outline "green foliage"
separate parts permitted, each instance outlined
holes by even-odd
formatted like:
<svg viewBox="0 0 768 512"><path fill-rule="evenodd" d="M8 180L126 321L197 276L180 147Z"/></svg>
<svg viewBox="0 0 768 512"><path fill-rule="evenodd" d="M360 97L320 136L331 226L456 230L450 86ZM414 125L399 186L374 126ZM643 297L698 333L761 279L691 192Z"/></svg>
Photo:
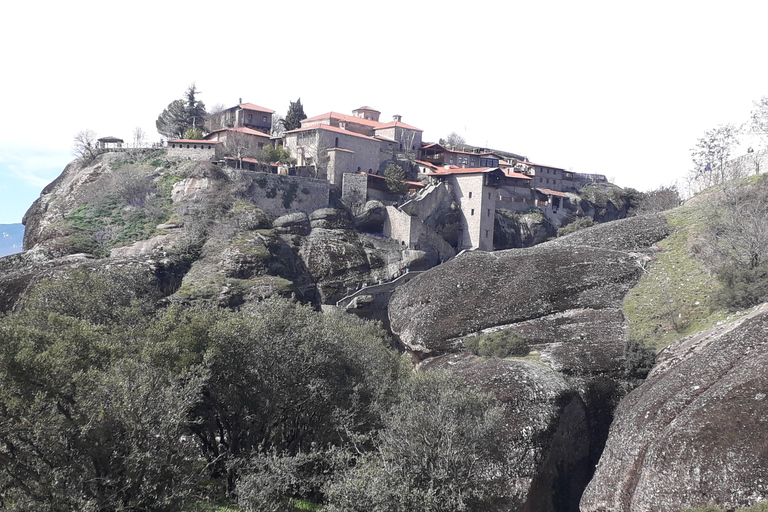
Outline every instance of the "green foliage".
<svg viewBox="0 0 768 512"><path fill-rule="evenodd" d="M286 131L293 130L301 127L301 121L307 118L300 100L300 98L295 102L290 102L289 108L287 112L286 116L282 122Z"/></svg>
<svg viewBox="0 0 768 512"><path fill-rule="evenodd" d="M597 223L590 217L579 217L566 225L558 229L557 234L558 237L564 236L586 228L594 226Z"/></svg>
<svg viewBox="0 0 768 512"><path fill-rule="evenodd" d="M185 140L186 139L193 140L202 140L203 138L203 133L200 129L194 128L189 128L191 129L187 129L184 135Z"/></svg>
<svg viewBox="0 0 768 512"><path fill-rule="evenodd" d="M141 169L130 166L125 166L118 171L114 171L105 193L101 191L87 202L82 203L66 216L68 236L62 239L72 252L87 252L101 257L109 255L109 249L126 245L137 240L144 240L151 237L157 225L168 220L172 210L171 192L173 184L183 178L173 174L165 174L158 180L153 182Z"/></svg>
<svg viewBox="0 0 768 512"><path fill-rule="evenodd" d="M291 155L290 150L282 145L274 145L268 144L262 149L259 160L265 164L277 163L289 166L295 165L295 160Z"/></svg>
<svg viewBox="0 0 768 512"><path fill-rule="evenodd" d="M502 509L498 500L504 493L510 477L503 470L504 451L498 440L504 427L503 408L491 396L471 390L459 379L447 373L416 373L405 385L398 403L386 414L385 422L376 439L376 450L361 456L353 467L326 488L327 506L322 509L331 512L403 511L416 512L458 510L486 511Z"/></svg>
<svg viewBox="0 0 768 512"><path fill-rule="evenodd" d="M60 279L41 282L25 302L21 314L0 319L0 450L3 454L0 470L0 497L4 510L16 511L59 510L179 510L195 486L197 472L194 468L199 456L191 443L180 443L191 410L198 397L204 376L200 369L189 368L180 373L171 372L142 357L145 340L140 336L151 310L151 295L144 299L144 285L131 271L113 271L102 275L74 269Z"/></svg>
<svg viewBox="0 0 768 512"><path fill-rule="evenodd" d="M404 169L400 166L391 162L384 170L384 176L388 190L394 194L403 194L407 192L408 188L408 184L404 183L406 176Z"/></svg>
<svg viewBox="0 0 768 512"><path fill-rule="evenodd" d="M197 90L194 83L186 91L184 99L173 100L159 116L156 122L156 128L161 135L168 138L183 138L185 133L191 129L202 129L206 115L205 106L203 102L196 99Z"/></svg>
<svg viewBox="0 0 768 512"><path fill-rule="evenodd" d="M635 378L644 379L652 368L655 361L655 351L651 348L645 346L639 341L628 338L624 350L624 361L623 363L625 375L629 378Z"/></svg>
<svg viewBox="0 0 768 512"><path fill-rule="evenodd" d="M524 356L528 355L530 351L530 347L526 340L519 334L509 330L504 330L488 334L466 338L464 342L464 346L466 350L482 357L488 357L503 358L517 356Z"/></svg>
<svg viewBox="0 0 768 512"><path fill-rule="evenodd" d="M712 307L733 311L743 308L747 308L768 300L768 262L764 262L754 268L744 267L735 264L725 265L717 270L717 276L722 286L712 294Z"/></svg>

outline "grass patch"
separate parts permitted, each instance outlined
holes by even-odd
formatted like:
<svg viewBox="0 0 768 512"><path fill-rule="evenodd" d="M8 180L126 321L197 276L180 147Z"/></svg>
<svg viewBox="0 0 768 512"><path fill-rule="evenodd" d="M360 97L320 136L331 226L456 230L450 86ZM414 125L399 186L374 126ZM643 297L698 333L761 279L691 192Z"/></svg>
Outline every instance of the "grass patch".
<svg viewBox="0 0 768 512"><path fill-rule="evenodd" d="M709 202L700 201L689 205L676 208L663 213L674 230L670 236L657 244L661 250L655 259L647 264L644 274L638 283L625 297L623 306L630 322L629 339L658 351L685 336L713 326L720 322L735 317L724 311L712 309L712 295L719 285L716 277L691 251L706 222Z"/></svg>

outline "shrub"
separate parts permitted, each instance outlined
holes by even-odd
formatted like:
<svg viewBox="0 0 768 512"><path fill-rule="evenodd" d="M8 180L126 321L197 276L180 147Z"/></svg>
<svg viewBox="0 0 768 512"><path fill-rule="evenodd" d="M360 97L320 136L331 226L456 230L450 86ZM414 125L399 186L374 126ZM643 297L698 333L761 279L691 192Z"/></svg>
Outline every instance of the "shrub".
<svg viewBox="0 0 768 512"><path fill-rule="evenodd" d="M713 294L712 301L713 307L734 310L750 307L768 300L768 263L764 263L754 268L747 268L734 263L723 266L716 272L722 287Z"/></svg>
<svg viewBox="0 0 768 512"><path fill-rule="evenodd" d="M480 336L472 337L464 341L466 350L482 357L488 357L503 358L515 356L526 356L530 351L530 347L526 340L519 334L509 330L506 330Z"/></svg>
<svg viewBox="0 0 768 512"><path fill-rule="evenodd" d="M572 233L595 225L597 223L590 217L580 217L557 230L557 236L559 237L567 235Z"/></svg>

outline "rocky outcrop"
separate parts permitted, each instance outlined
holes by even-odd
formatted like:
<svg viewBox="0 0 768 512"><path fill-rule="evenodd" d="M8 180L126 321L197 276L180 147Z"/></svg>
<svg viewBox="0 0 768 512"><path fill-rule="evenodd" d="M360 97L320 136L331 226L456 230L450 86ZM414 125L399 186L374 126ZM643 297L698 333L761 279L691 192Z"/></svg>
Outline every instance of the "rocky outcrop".
<svg viewBox="0 0 768 512"><path fill-rule="evenodd" d="M530 247L544 242L557 235L557 228L539 211L531 213L520 214L502 209L497 209L494 224L494 250L502 250L516 248Z"/></svg>
<svg viewBox="0 0 768 512"><path fill-rule="evenodd" d="M507 426L504 439L499 440L506 450L511 476L510 493L507 497L509 510L529 512L570 512L578 501L580 489L585 485L590 473L590 440L587 408L581 398L559 374L544 366L528 361L493 359L483 359L467 354L449 354L429 359L420 365L420 369L427 371L448 370L464 378L470 387L494 394L506 406L505 421Z"/></svg>
<svg viewBox="0 0 768 512"><path fill-rule="evenodd" d="M387 215L385 205L379 201L372 200L366 202L363 208L354 217L354 225L356 229L368 232L381 232Z"/></svg>
<svg viewBox="0 0 768 512"><path fill-rule="evenodd" d="M644 383L625 398L618 407L607 444L595 474L581 499L581 511L586 512L633 512L675 510L712 503L727 509L749 505L768 498L768 453L765 434L768 415L768 337L768 305L763 305L745 318L686 338L670 346L658 356L656 365Z"/></svg>
<svg viewBox="0 0 768 512"><path fill-rule="evenodd" d="M613 225L606 224L528 249L515 249L493 253L469 252L431 270L397 291L390 302L389 312L392 328L406 348L423 356L462 350L462 336L490 328L515 328L543 344L549 334L560 335L548 342L560 344L547 351L560 368L570 366L561 356L565 350L582 361L613 360L624 350L624 320L620 310L623 297L641 275L643 262L650 256L639 251L665 237L670 230L662 216L630 218ZM612 372L617 366L612 364L589 364ZM588 325L596 326L585 331L580 328ZM592 324L599 319L605 324ZM533 332L542 333L538 338Z"/></svg>

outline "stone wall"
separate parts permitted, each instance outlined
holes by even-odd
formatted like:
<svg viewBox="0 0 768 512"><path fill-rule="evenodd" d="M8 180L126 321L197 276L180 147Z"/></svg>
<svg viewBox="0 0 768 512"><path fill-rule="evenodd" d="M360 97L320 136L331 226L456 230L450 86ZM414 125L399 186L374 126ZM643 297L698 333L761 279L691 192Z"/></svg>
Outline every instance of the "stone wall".
<svg viewBox="0 0 768 512"><path fill-rule="evenodd" d="M342 190L342 200L346 205L351 206L355 204L364 204L367 200L367 176L363 174L351 173L343 173Z"/></svg>
<svg viewBox="0 0 768 512"><path fill-rule="evenodd" d="M462 224L463 232L462 239L459 244L460 249L475 248L486 251L493 251L493 234L497 192L493 187L484 186L484 173L464 175L452 175L449 180L454 187L454 193L462 209Z"/></svg>
<svg viewBox="0 0 768 512"><path fill-rule="evenodd" d="M190 143L169 143L166 156L171 159L198 160L215 160L219 158L221 153L220 144Z"/></svg>
<svg viewBox="0 0 768 512"><path fill-rule="evenodd" d="M330 198L330 183L324 180L318 180L292 176L275 175L255 172L242 171L250 176L252 182L247 193L249 199L267 214L274 217L296 212L303 212L308 214L318 209L328 207Z"/></svg>

